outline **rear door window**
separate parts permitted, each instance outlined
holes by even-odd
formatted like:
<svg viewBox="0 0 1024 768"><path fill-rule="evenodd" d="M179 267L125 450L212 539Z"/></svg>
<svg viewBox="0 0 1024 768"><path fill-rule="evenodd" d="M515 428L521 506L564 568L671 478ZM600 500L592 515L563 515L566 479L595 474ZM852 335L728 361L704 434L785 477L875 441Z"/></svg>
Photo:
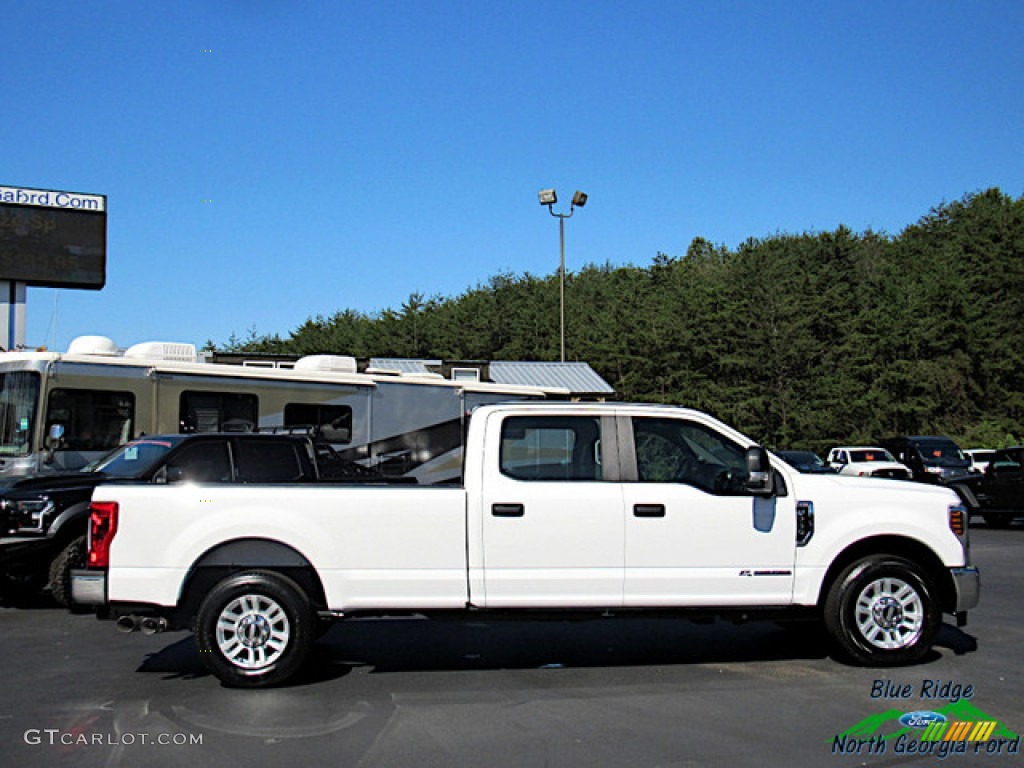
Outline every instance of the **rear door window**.
<svg viewBox="0 0 1024 768"><path fill-rule="evenodd" d="M297 451L297 445L291 441L268 440L239 440L236 445L236 461L237 481L243 483L284 483L301 481L304 476L303 465Z"/></svg>

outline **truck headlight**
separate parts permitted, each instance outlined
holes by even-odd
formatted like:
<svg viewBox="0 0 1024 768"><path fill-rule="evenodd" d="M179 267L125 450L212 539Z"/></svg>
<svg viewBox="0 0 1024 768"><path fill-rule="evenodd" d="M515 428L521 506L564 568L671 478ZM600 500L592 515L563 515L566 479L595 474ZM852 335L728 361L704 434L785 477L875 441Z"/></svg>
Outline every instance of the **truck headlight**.
<svg viewBox="0 0 1024 768"><path fill-rule="evenodd" d="M17 527L20 531L33 532L43 532L48 513L53 510L54 506L52 501L46 498L37 500L5 500L4 507L9 511L11 527Z"/></svg>

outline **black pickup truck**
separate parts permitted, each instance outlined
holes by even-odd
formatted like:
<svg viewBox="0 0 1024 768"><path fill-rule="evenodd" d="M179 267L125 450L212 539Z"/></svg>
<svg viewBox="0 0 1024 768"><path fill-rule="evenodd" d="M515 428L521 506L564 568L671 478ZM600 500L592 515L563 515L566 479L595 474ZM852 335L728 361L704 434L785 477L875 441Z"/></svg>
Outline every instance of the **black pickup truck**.
<svg viewBox="0 0 1024 768"><path fill-rule="evenodd" d="M4 602L48 588L60 605L69 606L71 569L84 566L86 533L92 492L100 483L121 482L176 483L180 482L285 483L324 481L366 482L380 479L376 473L340 458L330 447L307 434L242 433L235 432L142 436L121 446L96 463L75 472L26 478L3 489L0 498L0 586Z"/></svg>
<svg viewBox="0 0 1024 768"><path fill-rule="evenodd" d="M978 511L989 526L1002 528L1010 526L1017 516L1024 516L1024 445L996 451L986 468L976 492L980 508Z"/></svg>

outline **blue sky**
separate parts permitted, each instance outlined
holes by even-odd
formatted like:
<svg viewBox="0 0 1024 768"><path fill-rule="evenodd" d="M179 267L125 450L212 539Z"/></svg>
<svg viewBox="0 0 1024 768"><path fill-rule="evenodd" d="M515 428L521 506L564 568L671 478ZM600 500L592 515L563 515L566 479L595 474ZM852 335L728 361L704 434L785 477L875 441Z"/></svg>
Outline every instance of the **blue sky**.
<svg viewBox="0 0 1024 768"><path fill-rule="evenodd" d="M567 225L567 269L590 263L647 266L658 252L681 256L697 235L732 248L749 237L849 228L897 233L939 204L994 185L1015 197L1024 193L1023 3L1017 2L719 2L660 1L428 2L422 1L28 2L1 0L0 184L108 195L108 278L102 291L29 289L26 342L63 348L77 334L109 335L121 346L151 340L225 343L233 335L288 334L307 319L350 308L370 313L399 306L413 293L454 297L500 272L552 274L558 266L558 226L535 197L541 187L555 187L566 204L576 188L588 192L589 202Z"/></svg>

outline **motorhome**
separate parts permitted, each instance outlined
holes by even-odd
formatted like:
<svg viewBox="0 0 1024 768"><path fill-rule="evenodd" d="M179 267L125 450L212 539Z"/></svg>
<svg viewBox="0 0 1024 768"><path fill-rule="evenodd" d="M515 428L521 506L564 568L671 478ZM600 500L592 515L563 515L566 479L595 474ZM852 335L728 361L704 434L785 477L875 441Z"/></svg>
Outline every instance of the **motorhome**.
<svg viewBox="0 0 1024 768"><path fill-rule="evenodd" d="M460 374L455 381L425 370L407 372L360 368L354 357L312 354L284 367L272 364L250 365L211 362L190 343L148 342L121 349L107 337L85 335L72 341L66 353L43 351L0 353L0 483L28 475L79 469L139 434L247 430L262 426L315 425L341 455L390 475L409 475L426 484L457 480L461 469L461 450L466 414L479 405L522 399L565 399L579 394L564 386L495 383Z"/></svg>

